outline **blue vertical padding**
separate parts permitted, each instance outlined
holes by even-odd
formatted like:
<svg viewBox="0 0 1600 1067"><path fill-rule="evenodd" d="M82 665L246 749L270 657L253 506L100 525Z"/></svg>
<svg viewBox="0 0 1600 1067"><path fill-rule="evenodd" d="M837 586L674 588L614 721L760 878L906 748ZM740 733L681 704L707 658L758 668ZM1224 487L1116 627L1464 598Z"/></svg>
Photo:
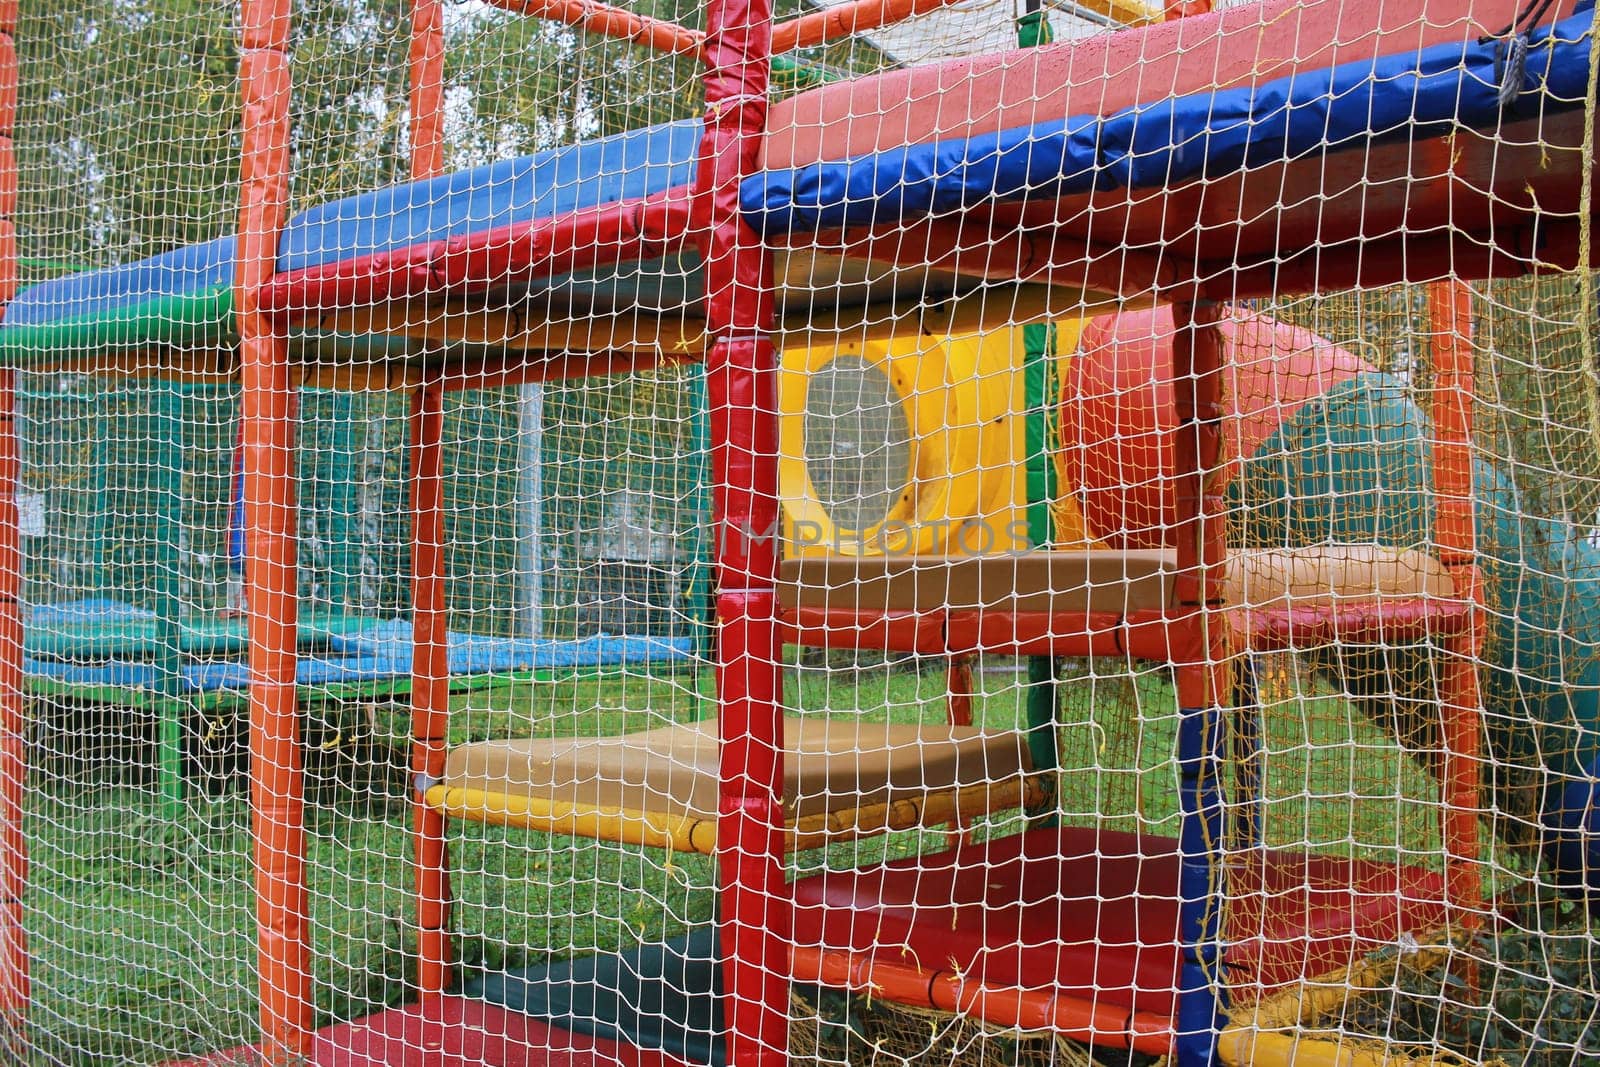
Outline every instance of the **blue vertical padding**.
<svg viewBox="0 0 1600 1067"><path fill-rule="evenodd" d="M1210 1067L1215 1061L1217 1041L1226 1016L1225 989L1220 972L1221 908L1226 887L1217 882L1224 842L1224 810L1221 782L1223 722L1221 708L1180 708L1177 740L1181 825L1179 845L1179 937L1181 952L1174 1046L1175 1067Z"/></svg>

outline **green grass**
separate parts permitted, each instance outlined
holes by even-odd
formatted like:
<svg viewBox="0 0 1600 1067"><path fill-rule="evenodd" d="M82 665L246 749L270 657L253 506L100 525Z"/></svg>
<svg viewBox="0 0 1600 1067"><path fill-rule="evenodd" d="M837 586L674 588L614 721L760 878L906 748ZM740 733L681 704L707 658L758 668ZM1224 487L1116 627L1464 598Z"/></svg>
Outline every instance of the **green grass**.
<svg viewBox="0 0 1600 1067"><path fill-rule="evenodd" d="M242 1043L255 1028L253 917L248 808L242 796L192 800L182 826L162 822L158 797L133 788L90 790L58 785L32 794L30 928L36 967L32 1032L43 1063L148 1064ZM462 955L468 968L516 966L658 938L711 918L713 869L708 859L465 823L452 826L451 847ZM1412 862L1435 862L1438 850L1427 777L1345 700L1318 692L1279 699L1268 712L1268 835L1272 842L1393 858L1402 847ZM308 855L317 1003L324 1019L355 1017L404 996L409 929L408 818L400 807L341 803L308 809ZM1098 678L1081 665L1068 685L1060 737L1064 764L1060 813L1068 821L1175 834L1174 700L1166 671ZM457 698L450 740L623 732L710 713L711 677L705 673L523 681ZM853 667L792 671L791 702L798 710L910 721L942 718L943 672L870 664ZM943 833L905 833L803 857L804 869L874 861L944 846ZM985 726L1010 729L1024 722L1021 674L984 672L974 714ZM1016 828L1015 816L998 819L991 831ZM400 740L404 715L384 720Z"/></svg>

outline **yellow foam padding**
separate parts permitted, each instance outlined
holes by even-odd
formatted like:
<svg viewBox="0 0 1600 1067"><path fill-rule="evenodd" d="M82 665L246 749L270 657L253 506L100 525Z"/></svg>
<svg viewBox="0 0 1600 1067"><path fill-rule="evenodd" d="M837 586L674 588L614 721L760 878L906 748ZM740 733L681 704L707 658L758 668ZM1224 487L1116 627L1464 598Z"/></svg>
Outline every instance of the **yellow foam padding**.
<svg viewBox="0 0 1600 1067"><path fill-rule="evenodd" d="M548 798L436 785L425 793L426 804L452 818L558 834L711 855L717 848L716 821L682 813L588 806L555 801ZM801 817L786 832L786 848L791 851L814 849L843 840L858 839L897 830L959 822L996 811L1038 806L1047 799L1043 776L1035 775L931 794L921 798L889 802Z"/></svg>
<svg viewBox="0 0 1600 1067"><path fill-rule="evenodd" d="M780 424L779 477L789 555L967 554L986 551L1005 552L1026 547L1023 350L1020 329L1004 329L948 338L917 337L828 347L787 349L782 356L778 385ZM881 520L862 530L838 527L819 498L805 463L805 414L811 377L843 354L861 357L884 374L902 404L913 437L904 490Z"/></svg>
<svg viewBox="0 0 1600 1067"><path fill-rule="evenodd" d="M1071 484L1065 464L1061 462L1062 451L1056 426L1061 398L1059 394L1046 398L1050 408L1051 441L1046 442L1056 467L1057 487L1051 510L1053 525L1053 548L1063 549L1082 548L1100 548L1105 546L1088 535L1086 521L1077 502L1076 487ZM1064 362L1077 352L1085 323L1084 319L1072 319L1055 323L1054 351L1056 362L1056 381L1065 382Z"/></svg>

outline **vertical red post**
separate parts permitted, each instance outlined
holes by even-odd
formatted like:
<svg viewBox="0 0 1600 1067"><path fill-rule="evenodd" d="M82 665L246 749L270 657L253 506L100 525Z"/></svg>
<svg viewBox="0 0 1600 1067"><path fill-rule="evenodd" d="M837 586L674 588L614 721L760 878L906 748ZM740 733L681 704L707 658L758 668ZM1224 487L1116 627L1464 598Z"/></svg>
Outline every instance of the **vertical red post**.
<svg viewBox="0 0 1600 1067"><path fill-rule="evenodd" d="M448 984L451 949L449 938L450 895L445 816L423 802L427 789L444 775L450 698L445 572L442 450L444 389L434 380L414 392L411 413L412 478L411 482L413 630L412 747L416 903L419 934L419 985L422 996L442 993Z"/></svg>
<svg viewBox="0 0 1600 1067"><path fill-rule="evenodd" d="M21 1062L27 1055L26 1023L30 999L30 965L23 902L30 876L25 833L27 756L25 739L27 723L23 669L22 565L17 496L20 468L15 422L15 371L0 371L0 1029L0 1051ZM13 140L18 72L15 36L18 16L18 0L0 0L0 305L8 304L17 288L17 252L14 220L18 182Z"/></svg>
<svg viewBox="0 0 1600 1067"><path fill-rule="evenodd" d="M313 1022L309 958L302 771L296 695L296 634L298 615L294 394L285 338L259 309L258 293L275 272L278 237L286 215L289 171L291 77L288 50L291 15L290 0L244 0L242 7L240 73L242 103L241 200L234 295L241 364L241 428L245 514L246 577L249 587L251 789L257 892L258 967L263 1057L272 1064L302 1060Z"/></svg>
<svg viewBox="0 0 1600 1067"><path fill-rule="evenodd" d="M1176 304L1173 379L1178 430L1175 443L1176 528L1174 532L1178 571L1175 589L1181 628L1193 630L1174 652L1179 711L1178 754L1180 816L1179 932L1182 943L1173 1060L1177 1067L1210 1067L1228 1007L1221 964L1221 902L1226 895L1224 855L1225 815L1221 783L1227 723L1221 704L1227 689L1226 634L1222 619L1212 617L1220 601L1218 585L1226 553L1224 521L1208 481L1217 471L1220 447L1222 342L1222 308L1210 302Z"/></svg>
<svg viewBox="0 0 1600 1067"><path fill-rule="evenodd" d="M786 1062L791 903L783 869L783 677L775 595L780 529L777 490L778 435L772 256L740 217L739 181L755 169L766 122L771 32L771 0L712 0L707 4L704 83L707 111L695 188L709 348L706 355L719 633L717 676L721 743L718 839L722 947L725 958L724 1009L729 1061L735 1067L775 1067Z"/></svg>
<svg viewBox="0 0 1600 1067"><path fill-rule="evenodd" d="M412 606L413 610L412 733L413 822L419 993L424 997L441 993L448 987L451 959L449 932L451 898L445 816L424 803L425 793L444 773L450 707L443 482L443 387L433 380L413 393L411 417ZM410 57L410 133L412 178L422 180L443 172L443 93L444 47L441 0L413 0Z"/></svg>
<svg viewBox="0 0 1600 1067"><path fill-rule="evenodd" d="M1432 283L1428 293L1434 374L1434 441L1435 544L1455 583L1458 596L1469 597L1473 605L1467 629L1452 640L1442 682L1441 779L1444 785L1442 829L1448 863L1447 897L1465 923L1472 923L1481 895L1478 855L1478 834L1482 700L1478 675L1485 630L1481 577L1477 566L1471 442L1475 368L1472 341L1472 289L1458 280Z"/></svg>

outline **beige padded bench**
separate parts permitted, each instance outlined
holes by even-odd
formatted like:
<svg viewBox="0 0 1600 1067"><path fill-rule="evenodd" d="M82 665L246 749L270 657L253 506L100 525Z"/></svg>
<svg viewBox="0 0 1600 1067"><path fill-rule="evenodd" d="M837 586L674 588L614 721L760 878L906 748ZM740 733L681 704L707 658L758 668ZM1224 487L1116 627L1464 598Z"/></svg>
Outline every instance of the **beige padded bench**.
<svg viewBox="0 0 1600 1067"><path fill-rule="evenodd" d="M443 783L429 791L429 802L454 817L707 853L715 849L718 800L718 744L716 720L666 726L622 736L488 742L460 746L450 753ZM785 718L785 818L792 848L815 848L833 841L922 825L935 825L1037 801L1044 793L1032 779L1026 739L1019 731L987 732L971 727L866 723L843 717Z"/></svg>
<svg viewBox="0 0 1600 1067"><path fill-rule="evenodd" d="M1368 545L1336 545L1287 550L1279 549L1238 552L1230 557L1223 572L1222 597L1228 607L1258 610L1365 603L1388 599L1453 598L1456 590L1447 568L1437 558L1423 551Z"/></svg>

